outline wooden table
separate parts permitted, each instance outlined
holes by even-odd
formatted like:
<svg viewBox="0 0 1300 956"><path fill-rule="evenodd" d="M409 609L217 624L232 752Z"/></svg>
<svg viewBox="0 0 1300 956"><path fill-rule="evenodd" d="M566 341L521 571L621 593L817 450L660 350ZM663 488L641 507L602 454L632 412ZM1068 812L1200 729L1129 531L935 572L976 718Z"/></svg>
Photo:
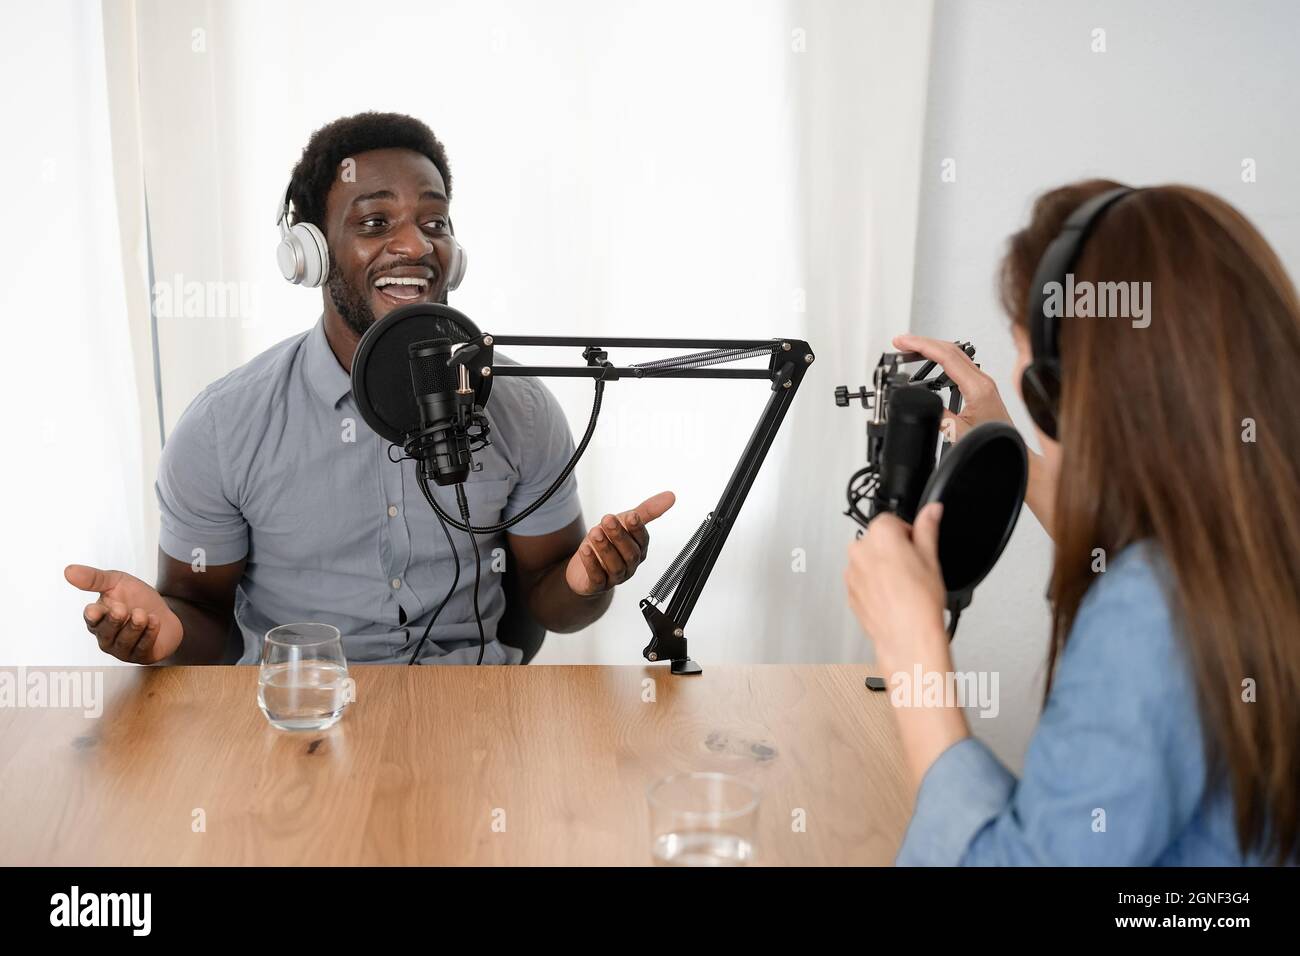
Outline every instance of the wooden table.
<svg viewBox="0 0 1300 956"><path fill-rule="evenodd" d="M103 713L98 719L72 709L0 706L0 864L118 865L481 864L641 865L651 863L647 786L665 774L693 770L725 771L756 783L762 790L757 854L764 864L886 864L892 861L910 813L911 798L887 701L862 687L868 666L706 666L702 676L676 678L654 666L352 667L357 698L338 725L325 732L283 732L269 726L256 704L257 667L103 668Z"/></svg>

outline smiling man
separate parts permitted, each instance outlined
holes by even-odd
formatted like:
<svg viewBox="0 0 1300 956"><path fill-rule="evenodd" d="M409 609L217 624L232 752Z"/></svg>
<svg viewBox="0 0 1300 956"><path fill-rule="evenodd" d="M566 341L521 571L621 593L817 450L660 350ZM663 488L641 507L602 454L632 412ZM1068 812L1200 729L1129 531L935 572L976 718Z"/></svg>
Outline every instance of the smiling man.
<svg viewBox="0 0 1300 956"><path fill-rule="evenodd" d="M405 662L455 576L448 542L414 479L412 465L390 461L388 444L362 423L351 394L349 373L360 338L373 323L402 304L444 301L455 249L450 220L451 176L443 146L422 122L400 114L367 113L334 121L313 135L293 172L288 192L296 221L314 224L326 239L330 265L323 286L323 316L311 330L282 342L203 390L182 416L164 448L156 487L161 519L157 588L121 571L71 564L64 573L69 583L100 596L83 610L85 624L107 654L134 663L257 662L264 633L275 625L312 620L336 625L352 662ZM600 618L609 605L612 588L630 577L647 554L648 523L672 506L673 494L665 491L586 530L572 475L549 501L498 539L481 536L481 614L488 639L483 663L519 663L521 653L495 639L505 600L493 550L505 547L533 617L550 631L573 632ZM551 393L535 378L503 378L495 384L489 411L494 443L475 456L475 469L465 487L475 525L492 524L520 513L549 487L572 455L573 443L565 418ZM479 656L479 635L474 615L472 553L465 535L456 535L463 573L421 651L421 663L473 663ZM457 510L449 488L438 488L444 510Z"/></svg>

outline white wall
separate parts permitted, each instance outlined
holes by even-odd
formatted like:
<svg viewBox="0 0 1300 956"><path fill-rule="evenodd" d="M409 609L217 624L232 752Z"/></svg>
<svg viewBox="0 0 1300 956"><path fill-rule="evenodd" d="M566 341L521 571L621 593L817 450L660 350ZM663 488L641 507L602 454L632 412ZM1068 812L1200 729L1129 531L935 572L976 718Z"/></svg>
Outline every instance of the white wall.
<svg viewBox="0 0 1300 956"><path fill-rule="evenodd" d="M1300 5L1284 0L1242 3L1177 0L1074 2L1031 0L968 2L938 1L935 12L912 329L923 334L974 340L983 366L995 375L1026 436L1032 431L1009 378L1014 356L1006 321L997 304L993 277L1006 238L1025 223L1033 196L1051 187L1085 177L1104 176L1135 184L1186 183L1213 191L1243 210L1277 249L1293 276L1300 275L1300 194L1294 184L1300 161L1300 90L1296 67ZM954 648L958 668L1000 671L1002 711L997 719L975 721L975 730L1007 761L1018 767L1040 707L1049 621L1044 598L1051 556L1050 542L1027 511L1007 552L965 613ZM1256 160L1257 182L1242 182L1242 160ZM941 182L941 163L956 160L957 182ZM1105 29L1106 52L1091 52L1095 28Z"/></svg>

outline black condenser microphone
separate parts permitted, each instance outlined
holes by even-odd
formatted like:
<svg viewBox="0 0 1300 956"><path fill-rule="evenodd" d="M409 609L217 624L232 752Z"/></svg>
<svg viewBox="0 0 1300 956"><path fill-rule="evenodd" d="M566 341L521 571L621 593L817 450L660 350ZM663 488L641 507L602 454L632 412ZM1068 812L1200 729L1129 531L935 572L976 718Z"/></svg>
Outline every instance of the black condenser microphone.
<svg viewBox="0 0 1300 956"><path fill-rule="evenodd" d="M873 512L888 511L910 523L914 521L924 491L934 469L944 402L935 392L921 385L905 385L891 389L880 459L879 484L876 490Z"/></svg>
<svg viewBox="0 0 1300 956"><path fill-rule="evenodd" d="M419 412L419 430L414 456L419 460L422 475L441 486L463 483L468 477L471 465L470 441L461 420L459 390L459 369L447 365L451 355L451 342L446 337L412 342L408 348L411 380Z"/></svg>
<svg viewBox="0 0 1300 956"><path fill-rule="evenodd" d="M927 379L937 364L918 353L884 353L874 371L871 390L864 386L851 393L846 385L835 388L836 405L848 408L855 398L873 414L867 425L867 465L853 474L847 488L848 515L865 530L878 514L891 512L911 524L925 504L938 503L944 507L939 527L938 556L947 595L949 637L953 637L961 611L971 603L974 590L994 566L1010 538L1023 504L1028 478L1028 461L1024 442L1011 424L991 421L974 427L956 444L946 445L937 467L935 461L944 408L938 389L949 390L948 410L955 415L961 412L963 396L946 372ZM881 691L885 685L880 678L868 677L866 686ZM956 343L971 360L976 349L969 343ZM921 368L909 374L899 366L923 361Z"/></svg>

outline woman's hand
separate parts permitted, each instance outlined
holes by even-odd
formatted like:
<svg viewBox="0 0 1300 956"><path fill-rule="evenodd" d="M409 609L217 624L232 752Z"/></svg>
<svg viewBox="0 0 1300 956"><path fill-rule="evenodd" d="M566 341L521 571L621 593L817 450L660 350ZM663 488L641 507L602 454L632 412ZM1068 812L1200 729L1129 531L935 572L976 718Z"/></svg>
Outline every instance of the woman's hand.
<svg viewBox="0 0 1300 956"><path fill-rule="evenodd" d="M891 341L895 348L918 353L937 363L960 390L964 401L962 411L956 415L944 409L941 427L945 440L956 443L972 428L988 422L1002 422L1013 424L995 381L978 367L955 343L904 333ZM1044 456L1029 451L1028 456L1028 480L1025 501L1049 535L1053 534L1052 526L1057 478Z"/></svg>
<svg viewBox="0 0 1300 956"><path fill-rule="evenodd" d="M851 546L845 577L852 609L875 646L877 669L886 679L890 702L896 716L903 753L913 784L918 787L930 767L946 749L970 734L958 701L930 701L923 690L929 674L946 677L953 669L943 618L945 591L938 561L938 536L942 505L932 503L921 510L913 527L891 514L874 517L864 535Z"/></svg>
<svg viewBox="0 0 1300 956"><path fill-rule="evenodd" d="M901 350L916 352L937 363L959 389L964 399L963 409L957 416L945 409L941 428L946 439L951 442L959 440L970 429L980 424L995 421L1011 424L1011 419L993 378L981 370L959 346L952 342L903 333L892 340L893 347Z"/></svg>
<svg viewBox="0 0 1300 956"><path fill-rule="evenodd" d="M864 535L851 545L845 576L851 609L876 648L877 662L886 673L893 668L910 668L921 650L930 651L935 643L947 647L943 616L946 594L938 559L938 536L942 505L935 503L922 508L913 527L891 514L882 514L873 519Z"/></svg>

